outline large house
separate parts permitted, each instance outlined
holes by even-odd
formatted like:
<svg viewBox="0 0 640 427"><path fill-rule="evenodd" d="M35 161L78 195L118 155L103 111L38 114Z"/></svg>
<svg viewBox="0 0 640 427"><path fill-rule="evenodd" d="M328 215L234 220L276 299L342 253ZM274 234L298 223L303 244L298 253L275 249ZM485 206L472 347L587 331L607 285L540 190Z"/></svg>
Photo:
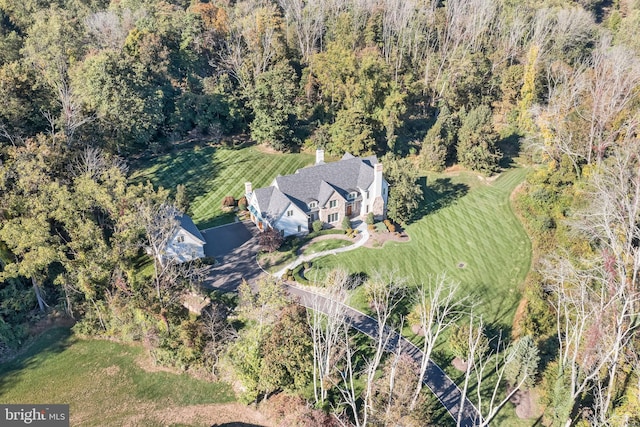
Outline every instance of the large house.
<svg viewBox="0 0 640 427"><path fill-rule="evenodd" d="M371 212L378 219L385 218L388 195L388 184L383 175L383 167L375 155L361 158L346 153L340 161L324 163L324 150L316 150L316 165L297 170L294 174L275 178L269 187L253 190L250 182L245 183L245 193L252 220L261 231L270 228L278 230L285 236L308 233L314 221L319 220L330 226L340 226L345 216L351 219L364 218Z"/></svg>

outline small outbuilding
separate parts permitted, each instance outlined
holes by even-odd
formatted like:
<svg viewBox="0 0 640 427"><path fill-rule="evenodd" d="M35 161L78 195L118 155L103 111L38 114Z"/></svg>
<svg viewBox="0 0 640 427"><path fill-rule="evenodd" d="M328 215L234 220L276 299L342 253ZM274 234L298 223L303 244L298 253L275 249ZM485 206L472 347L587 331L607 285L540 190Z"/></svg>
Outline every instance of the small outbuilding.
<svg viewBox="0 0 640 427"><path fill-rule="evenodd" d="M187 214L182 214L176 217L178 225L173 237L170 239L165 252L166 257L179 262L185 262L205 257L204 250L205 240L191 218Z"/></svg>

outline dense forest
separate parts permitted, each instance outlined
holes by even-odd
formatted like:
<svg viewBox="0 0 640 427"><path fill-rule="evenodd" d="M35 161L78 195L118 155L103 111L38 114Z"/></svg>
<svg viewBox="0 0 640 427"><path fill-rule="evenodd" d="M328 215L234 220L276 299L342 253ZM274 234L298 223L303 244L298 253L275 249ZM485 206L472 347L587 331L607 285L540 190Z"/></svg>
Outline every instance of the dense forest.
<svg viewBox="0 0 640 427"><path fill-rule="evenodd" d="M245 287L236 301L220 296L201 317L192 318L180 303L180 297L202 279L206 265L165 263L154 254L173 229L175 212L189 207L183 190L155 188L128 180L130 160L170 151L187 141L199 140L228 145L250 141L287 153L321 148L338 157L344 153L384 155L395 208L388 214L399 223L411 222L420 194L417 175L455 165L489 176L509 167L519 152L533 171L514 196L515 207L533 241L535 255L511 334L520 369L507 366L508 382L539 391L545 425L640 425L640 277L640 3L636 0L315 0L164 1L160 0L0 0L0 357L14 353L28 336L28 326L53 310L77 319L75 333L145 342L158 363L208 371L214 378L232 370L245 387L244 399L249 403L284 390L316 405L313 422L323 426L336 419L345 425L425 425L435 414L433 398L412 383L409 361L386 362L374 349L368 357L378 363L364 375L365 389L331 387L316 375L323 370L333 379L335 366L352 368L349 344L339 350L340 362L322 364L320 343L337 345L341 332L289 305L277 284L265 282L258 296ZM429 328L454 324L456 302L431 298L417 314ZM472 324L457 331L467 357L477 351L483 331ZM405 395L385 394L386 380L397 374ZM393 297L371 284L369 295L395 308ZM501 409L491 401L486 419ZM433 306L443 308L442 315L427 316ZM345 283L346 279L328 277L327 282Z"/></svg>

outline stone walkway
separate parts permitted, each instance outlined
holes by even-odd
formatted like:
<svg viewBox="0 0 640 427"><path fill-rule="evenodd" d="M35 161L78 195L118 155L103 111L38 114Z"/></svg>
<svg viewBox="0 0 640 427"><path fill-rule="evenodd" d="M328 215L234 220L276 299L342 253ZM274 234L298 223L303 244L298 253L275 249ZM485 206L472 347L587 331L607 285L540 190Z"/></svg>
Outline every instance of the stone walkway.
<svg viewBox="0 0 640 427"><path fill-rule="evenodd" d="M296 260L290 263L272 275L276 277L281 278L287 270L292 270L304 263L323 256L332 255L353 250L363 246L368 240L370 236L367 225L363 222L356 227L359 232L360 237L358 241L352 245L340 248L320 252L312 254L299 256Z"/></svg>

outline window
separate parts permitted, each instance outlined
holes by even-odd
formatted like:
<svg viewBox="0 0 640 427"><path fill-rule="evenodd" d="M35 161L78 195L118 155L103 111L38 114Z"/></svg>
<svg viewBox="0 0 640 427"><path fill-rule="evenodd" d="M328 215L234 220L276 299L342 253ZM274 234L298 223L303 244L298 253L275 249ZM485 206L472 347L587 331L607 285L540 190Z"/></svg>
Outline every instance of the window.
<svg viewBox="0 0 640 427"><path fill-rule="evenodd" d="M338 213L333 213L328 216L328 221L329 223L333 223L338 221Z"/></svg>
<svg viewBox="0 0 640 427"><path fill-rule="evenodd" d="M184 235L180 235L178 236L177 237L177 242L179 243L183 243L184 241Z"/></svg>
<svg viewBox="0 0 640 427"><path fill-rule="evenodd" d="M348 200L354 200L357 196L357 192L352 192L348 194Z"/></svg>
<svg viewBox="0 0 640 427"><path fill-rule="evenodd" d="M288 209L287 214L288 217L293 216L293 210L289 210Z"/></svg>
<svg viewBox="0 0 640 427"><path fill-rule="evenodd" d="M369 211L369 205L366 205L366 212L368 215Z"/></svg>
<svg viewBox="0 0 640 427"><path fill-rule="evenodd" d="M365 199L369 199L369 190L367 190L365 194Z"/></svg>
<svg viewBox="0 0 640 427"><path fill-rule="evenodd" d="M329 208L335 208L337 205L337 200L331 200L329 203Z"/></svg>
<svg viewBox="0 0 640 427"><path fill-rule="evenodd" d="M300 233L301 231L301 225L298 225L297 228L297 232Z"/></svg>
<svg viewBox="0 0 640 427"><path fill-rule="evenodd" d="M318 207L317 206L317 202L313 201L315 202L310 202L308 205L308 206L310 209Z"/></svg>

